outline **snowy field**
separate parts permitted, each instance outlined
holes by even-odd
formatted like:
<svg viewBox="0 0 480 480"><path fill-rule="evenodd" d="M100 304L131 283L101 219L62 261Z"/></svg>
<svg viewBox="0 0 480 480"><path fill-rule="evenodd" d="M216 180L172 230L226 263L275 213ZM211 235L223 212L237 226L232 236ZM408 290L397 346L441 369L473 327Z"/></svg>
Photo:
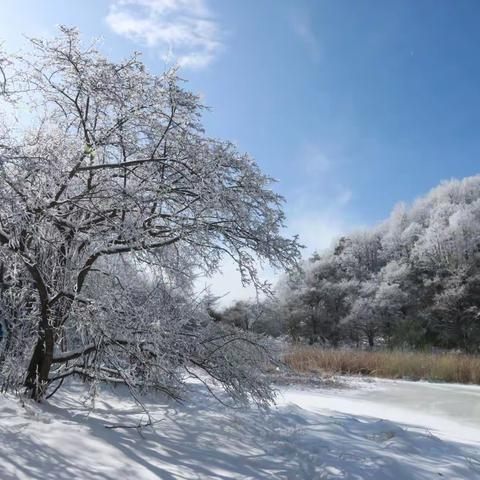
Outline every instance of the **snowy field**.
<svg viewBox="0 0 480 480"><path fill-rule="evenodd" d="M152 397L149 404L157 423L154 429L106 429L106 425L136 423L140 417L134 415L139 411L120 390L102 393L93 413L76 399L80 385L72 386L45 405L22 404L12 397L0 396L0 476L2 480L25 479L59 480L128 479L309 479L401 480L424 479L480 479L480 388L470 386L350 379L343 385L320 388L292 386L279 387L278 405L268 413L247 409L234 410L224 407L209 396L201 385L192 384L192 399L182 405Z"/></svg>

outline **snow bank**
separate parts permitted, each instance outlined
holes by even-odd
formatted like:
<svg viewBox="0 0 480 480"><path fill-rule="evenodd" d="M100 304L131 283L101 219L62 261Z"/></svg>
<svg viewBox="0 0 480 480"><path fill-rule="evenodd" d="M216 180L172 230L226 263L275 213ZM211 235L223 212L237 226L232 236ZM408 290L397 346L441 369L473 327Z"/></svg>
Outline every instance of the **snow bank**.
<svg viewBox="0 0 480 480"><path fill-rule="evenodd" d="M11 396L0 397L0 479L5 480L40 479L44 480L193 479L337 479L400 480L445 478L451 480L480 479L480 428L476 441L471 438L460 441L449 438L448 431L433 431L421 424L413 424L405 418L394 421L385 418L379 402L376 411L365 414L368 392L375 392L380 399L386 384L369 384L369 388L328 390L292 388L282 388L278 407L267 413L249 409L232 410L222 406L210 397L200 385L192 385L192 398L182 406L157 397L148 399L155 420L160 420L154 429L107 429L104 425L121 424L135 425L142 419L141 411L131 403L121 389L103 393L93 412L77 400L81 386L72 386L46 405L22 404ZM342 414L342 402L347 400L350 412ZM355 411L355 395L358 401L359 411Z"/></svg>

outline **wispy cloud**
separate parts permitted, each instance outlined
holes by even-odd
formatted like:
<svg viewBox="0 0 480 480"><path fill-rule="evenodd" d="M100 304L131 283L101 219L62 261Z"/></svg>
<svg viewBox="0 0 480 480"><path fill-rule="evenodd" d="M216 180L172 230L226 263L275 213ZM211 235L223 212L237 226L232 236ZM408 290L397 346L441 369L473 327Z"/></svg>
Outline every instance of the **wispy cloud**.
<svg viewBox="0 0 480 480"><path fill-rule="evenodd" d="M342 159L342 154L336 153L321 142L310 142L304 144L299 150L297 160L303 178L299 190L294 197L296 203L302 202L302 208L308 209L312 204L313 200L327 199L331 209L344 206L348 204L352 197L352 191L344 185L339 174L338 168L346 161Z"/></svg>
<svg viewBox="0 0 480 480"><path fill-rule="evenodd" d="M318 145L314 143L309 143L304 145L299 157L303 169L308 176L317 176L326 174L333 166L332 159L326 155L322 148Z"/></svg>
<svg viewBox="0 0 480 480"><path fill-rule="evenodd" d="M164 61L170 64L175 63L188 68L200 68L205 67L211 63L223 49L219 27L207 5L205 0L114 0L110 6L106 21L110 28L116 33L148 47L157 49Z"/></svg>
<svg viewBox="0 0 480 480"><path fill-rule="evenodd" d="M292 13L290 20L294 32L302 42L308 51L312 60L316 62L320 61L322 56L322 50L321 45L314 29L314 25L309 11L299 9Z"/></svg>
<svg viewBox="0 0 480 480"><path fill-rule="evenodd" d="M312 253L329 247L335 239L352 228L352 220L349 215L350 205L353 195L352 189L345 185L341 173L345 163L342 152L337 148L329 147L328 142L314 141L304 143L298 150L297 160L296 164L300 167L297 187L289 196L289 201L287 205L287 219L288 231L292 234L298 234L301 243L305 245L304 257L308 257Z"/></svg>

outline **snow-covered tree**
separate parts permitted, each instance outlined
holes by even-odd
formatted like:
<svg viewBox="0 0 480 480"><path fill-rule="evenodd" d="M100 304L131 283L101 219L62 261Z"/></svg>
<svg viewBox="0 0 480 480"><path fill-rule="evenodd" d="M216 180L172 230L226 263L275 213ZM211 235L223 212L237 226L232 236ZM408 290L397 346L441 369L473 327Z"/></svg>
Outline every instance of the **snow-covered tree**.
<svg viewBox="0 0 480 480"><path fill-rule="evenodd" d="M206 137L201 124L202 107L198 97L184 89L174 69L160 76L149 74L137 55L115 64L100 54L95 44L83 45L76 29L62 28L59 36L51 40L32 39L30 52L10 57L8 64L0 54L0 253L1 314L6 327L8 346L2 353L2 377L15 386L22 381L32 397L39 400L62 379L77 373L89 381L103 380L126 383L132 388L160 388L175 396L182 383L182 372L195 366L220 381L232 395L244 398L249 394L261 402L269 394L252 367L264 360L264 348L244 332L214 322L188 291L193 271L214 272L224 254L235 260L244 281L261 287L256 268L256 257L288 270L295 263L298 253L297 241L280 235L284 217L281 198L270 189L271 181L248 155L239 153L232 144Z"/></svg>
<svg viewBox="0 0 480 480"><path fill-rule="evenodd" d="M336 331L337 339L374 346L377 342L393 346L460 348L471 352L480 350L480 316L478 310L480 303L480 175L443 183L409 207L400 203L388 219L375 227L354 232L339 239L333 248L313 257L303 265L304 274L294 278L292 289L284 289L281 296L283 305L290 305L290 309L280 309L278 313L286 319L295 317L294 326L312 325L315 337L329 336ZM296 327L295 335L311 340L311 333Z"/></svg>

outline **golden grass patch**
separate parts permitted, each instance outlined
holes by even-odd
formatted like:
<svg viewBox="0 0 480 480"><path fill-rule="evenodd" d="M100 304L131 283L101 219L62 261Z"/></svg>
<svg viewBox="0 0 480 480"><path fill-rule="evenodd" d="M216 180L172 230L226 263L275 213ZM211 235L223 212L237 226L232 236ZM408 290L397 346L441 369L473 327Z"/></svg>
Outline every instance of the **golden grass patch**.
<svg viewBox="0 0 480 480"><path fill-rule="evenodd" d="M433 353L394 351L367 351L351 349L334 349L311 346L295 346L284 357L285 362L294 370L300 373L320 371L322 372L353 375L357 374L396 379L401 379L440 381L453 383L480 384L480 356L451 353Z"/></svg>

